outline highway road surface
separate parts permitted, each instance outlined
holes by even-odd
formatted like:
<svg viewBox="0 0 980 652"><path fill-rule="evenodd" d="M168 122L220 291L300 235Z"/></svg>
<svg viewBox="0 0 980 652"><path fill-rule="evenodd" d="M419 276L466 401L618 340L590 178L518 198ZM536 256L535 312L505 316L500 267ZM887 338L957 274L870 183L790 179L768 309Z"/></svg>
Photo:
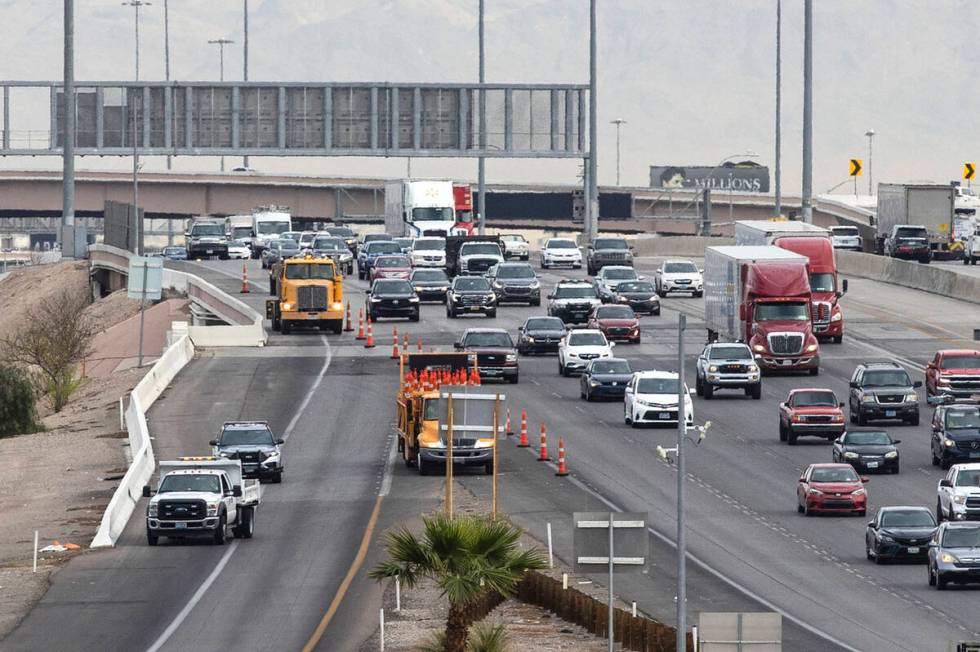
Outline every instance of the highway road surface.
<svg viewBox="0 0 980 652"><path fill-rule="evenodd" d="M52 588L21 626L0 645L3 650L72 649L239 650L354 649L372 632L381 590L363 574L380 553L376 545L361 545L389 526L437 506L441 484L392 461L392 400L396 383L395 363L388 360L392 322L375 326L378 347L367 353L351 335L272 334L265 349L202 351L148 414L158 459L207 452L207 442L225 419L264 418L287 437L285 483L265 486L254 539L219 547L196 544L146 547L140 505L117 549L81 556L54 576ZM974 588L938 592L927 586L924 565L873 565L864 558L864 517L801 518L795 510L795 482L808 463L830 461L830 445L804 439L796 448L778 442L776 406L792 387L829 386L845 401L849 376L859 361L896 357L920 380L924 363L937 348L966 347L980 314L975 305L862 279L852 279L844 303L848 329L843 345L824 344L819 377L766 377L761 402L723 391L712 401L695 398L696 422L713 421L706 442L688 454L689 611L777 610L783 614L786 650L945 650L950 641L980 640L980 593ZM502 386L514 414L526 407L531 425L546 421L555 447L558 434L564 437L573 477L564 480L507 441L502 446L501 507L542 540L546 522L553 523L559 557L571 558L569 523L573 511L614 508L649 512L652 529L650 572L619 579L616 592L665 622L673 621L674 468L656 458L655 445L673 445L674 429L631 429L623 424L622 403L587 403L579 399L578 379L559 378L554 357L522 358L520 386ZM886 504L934 505L939 470L929 464L927 407L923 397L923 425L886 427L901 443L902 474L871 477L869 514ZM663 316L644 318L643 345L618 345L616 353L643 368L676 368L678 312L688 314L687 351L694 355L704 343L702 300L674 296L665 300ZM543 314L545 308L503 307L494 321L478 317L447 321L442 305L426 305L421 324L396 323L400 332L444 350L468 326L501 326L513 333L528 315ZM187 267L234 293L240 288L240 261L186 263ZM256 262L248 262L253 293L243 298L260 309L268 280ZM488 478L471 473L462 480L477 493L488 491ZM347 280L348 297L361 306L365 282ZM585 275L575 272L542 272L545 289L562 277ZM655 259L641 259L637 268L652 275ZM687 356L687 373L693 378L693 355Z"/></svg>

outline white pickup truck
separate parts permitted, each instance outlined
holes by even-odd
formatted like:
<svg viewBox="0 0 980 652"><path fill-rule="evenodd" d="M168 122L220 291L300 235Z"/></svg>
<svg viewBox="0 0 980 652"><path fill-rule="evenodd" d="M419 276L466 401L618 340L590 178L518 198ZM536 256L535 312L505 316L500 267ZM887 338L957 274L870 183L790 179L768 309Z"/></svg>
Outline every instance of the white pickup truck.
<svg viewBox="0 0 980 652"><path fill-rule="evenodd" d="M160 537L179 538L208 538L218 545L223 545L226 539L227 527L231 527L235 537L251 539L254 527L254 512L260 501L261 491L258 480L243 480L240 460L197 457L161 462L159 472L160 480L156 491L152 491L149 485L143 487L143 496L150 498L147 508L146 520L148 545L156 546Z"/></svg>
<svg viewBox="0 0 980 652"><path fill-rule="evenodd" d="M943 479L939 481L936 515L939 522L945 521L980 520L980 463L954 464Z"/></svg>

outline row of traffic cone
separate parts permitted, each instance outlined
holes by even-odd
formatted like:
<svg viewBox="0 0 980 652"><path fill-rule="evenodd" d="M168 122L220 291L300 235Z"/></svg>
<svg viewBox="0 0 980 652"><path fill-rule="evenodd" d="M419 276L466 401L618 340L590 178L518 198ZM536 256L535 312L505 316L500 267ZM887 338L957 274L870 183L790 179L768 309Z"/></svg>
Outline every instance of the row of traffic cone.
<svg viewBox="0 0 980 652"><path fill-rule="evenodd" d="M479 374L474 366L469 373L464 369L458 369L454 371L444 370L434 370L424 369L420 372L410 371L405 374L405 387L407 391L429 391L438 389L444 385L459 385L480 386Z"/></svg>
<svg viewBox="0 0 980 652"><path fill-rule="evenodd" d="M538 455L537 460L542 462L550 461L547 445L547 433L545 423L540 423L540 438ZM567 468L564 443L560 436L558 448L558 467L556 475L562 477L569 475ZM530 446L528 438L527 421L527 414L525 409L522 409L521 414L520 436L517 446L523 448L527 448ZM508 437L514 434L511 425L510 411L508 408L506 419L505 432Z"/></svg>
<svg viewBox="0 0 980 652"><path fill-rule="evenodd" d="M392 348L391 359L399 359L402 352L407 353L409 348L409 335L405 333L402 348L399 348L399 339L397 329L397 327L393 327L392 334L392 338L393 344ZM417 350L419 353L423 352L422 338L417 339Z"/></svg>

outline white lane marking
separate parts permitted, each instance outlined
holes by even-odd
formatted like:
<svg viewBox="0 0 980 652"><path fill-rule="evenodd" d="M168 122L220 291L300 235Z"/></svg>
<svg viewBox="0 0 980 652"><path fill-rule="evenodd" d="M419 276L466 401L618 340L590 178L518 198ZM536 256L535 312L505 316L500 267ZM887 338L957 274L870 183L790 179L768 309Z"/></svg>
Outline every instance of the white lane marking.
<svg viewBox="0 0 980 652"><path fill-rule="evenodd" d="M383 478L379 494L382 497L387 496L390 490L392 482L392 469L396 459L397 453L397 446L395 444L397 440L397 435L390 439L390 451L385 465Z"/></svg>
<svg viewBox="0 0 980 652"><path fill-rule="evenodd" d="M216 566L182 609L159 637L146 652L156 652L162 648L200 601L204 595L220 574L238 547L240 541L236 539L231 544ZM326 349L323 364L314 382L308 390L300 406L287 426L283 434L283 440L288 439L299 418L304 412L322 381L332 361L332 350L325 335L320 335Z"/></svg>
<svg viewBox="0 0 980 652"><path fill-rule="evenodd" d="M184 607L152 645L148 648L146 652L158 652L166 643L200 601L226 565L231 557L237 549L240 541L236 539L230 545L218 563L209 575L199 587Z"/></svg>

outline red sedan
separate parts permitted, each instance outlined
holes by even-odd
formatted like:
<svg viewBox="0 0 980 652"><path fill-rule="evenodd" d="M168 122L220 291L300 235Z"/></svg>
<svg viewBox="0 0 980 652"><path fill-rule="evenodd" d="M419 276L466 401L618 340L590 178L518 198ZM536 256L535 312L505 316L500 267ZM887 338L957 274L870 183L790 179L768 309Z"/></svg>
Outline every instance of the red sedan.
<svg viewBox="0 0 980 652"><path fill-rule="evenodd" d="M808 466L799 480L797 490L797 508L799 513L809 516L823 512L854 514L864 517L867 507L867 492L864 486L868 481L867 477L859 476L850 464L832 463L821 463Z"/></svg>
<svg viewBox="0 0 980 652"><path fill-rule="evenodd" d="M376 258L370 269L370 280L372 281L379 279L392 279L407 280L412 272L411 264L408 257L400 255L385 255Z"/></svg>
<svg viewBox="0 0 980 652"><path fill-rule="evenodd" d="M939 350L928 365L926 371L926 388L928 396L947 395L963 398L967 398L975 394L980 394L980 351L972 350Z"/></svg>
<svg viewBox="0 0 980 652"><path fill-rule="evenodd" d="M792 390L785 402L779 404L779 438L791 445L795 445L799 436L816 436L832 441L841 435L845 429L844 414L842 409L844 405L830 389L805 388Z"/></svg>
<svg viewBox="0 0 980 652"><path fill-rule="evenodd" d="M632 308L624 305L599 305L593 310L588 320L587 328L601 330L609 341L624 341L639 344L641 340L640 322Z"/></svg>

